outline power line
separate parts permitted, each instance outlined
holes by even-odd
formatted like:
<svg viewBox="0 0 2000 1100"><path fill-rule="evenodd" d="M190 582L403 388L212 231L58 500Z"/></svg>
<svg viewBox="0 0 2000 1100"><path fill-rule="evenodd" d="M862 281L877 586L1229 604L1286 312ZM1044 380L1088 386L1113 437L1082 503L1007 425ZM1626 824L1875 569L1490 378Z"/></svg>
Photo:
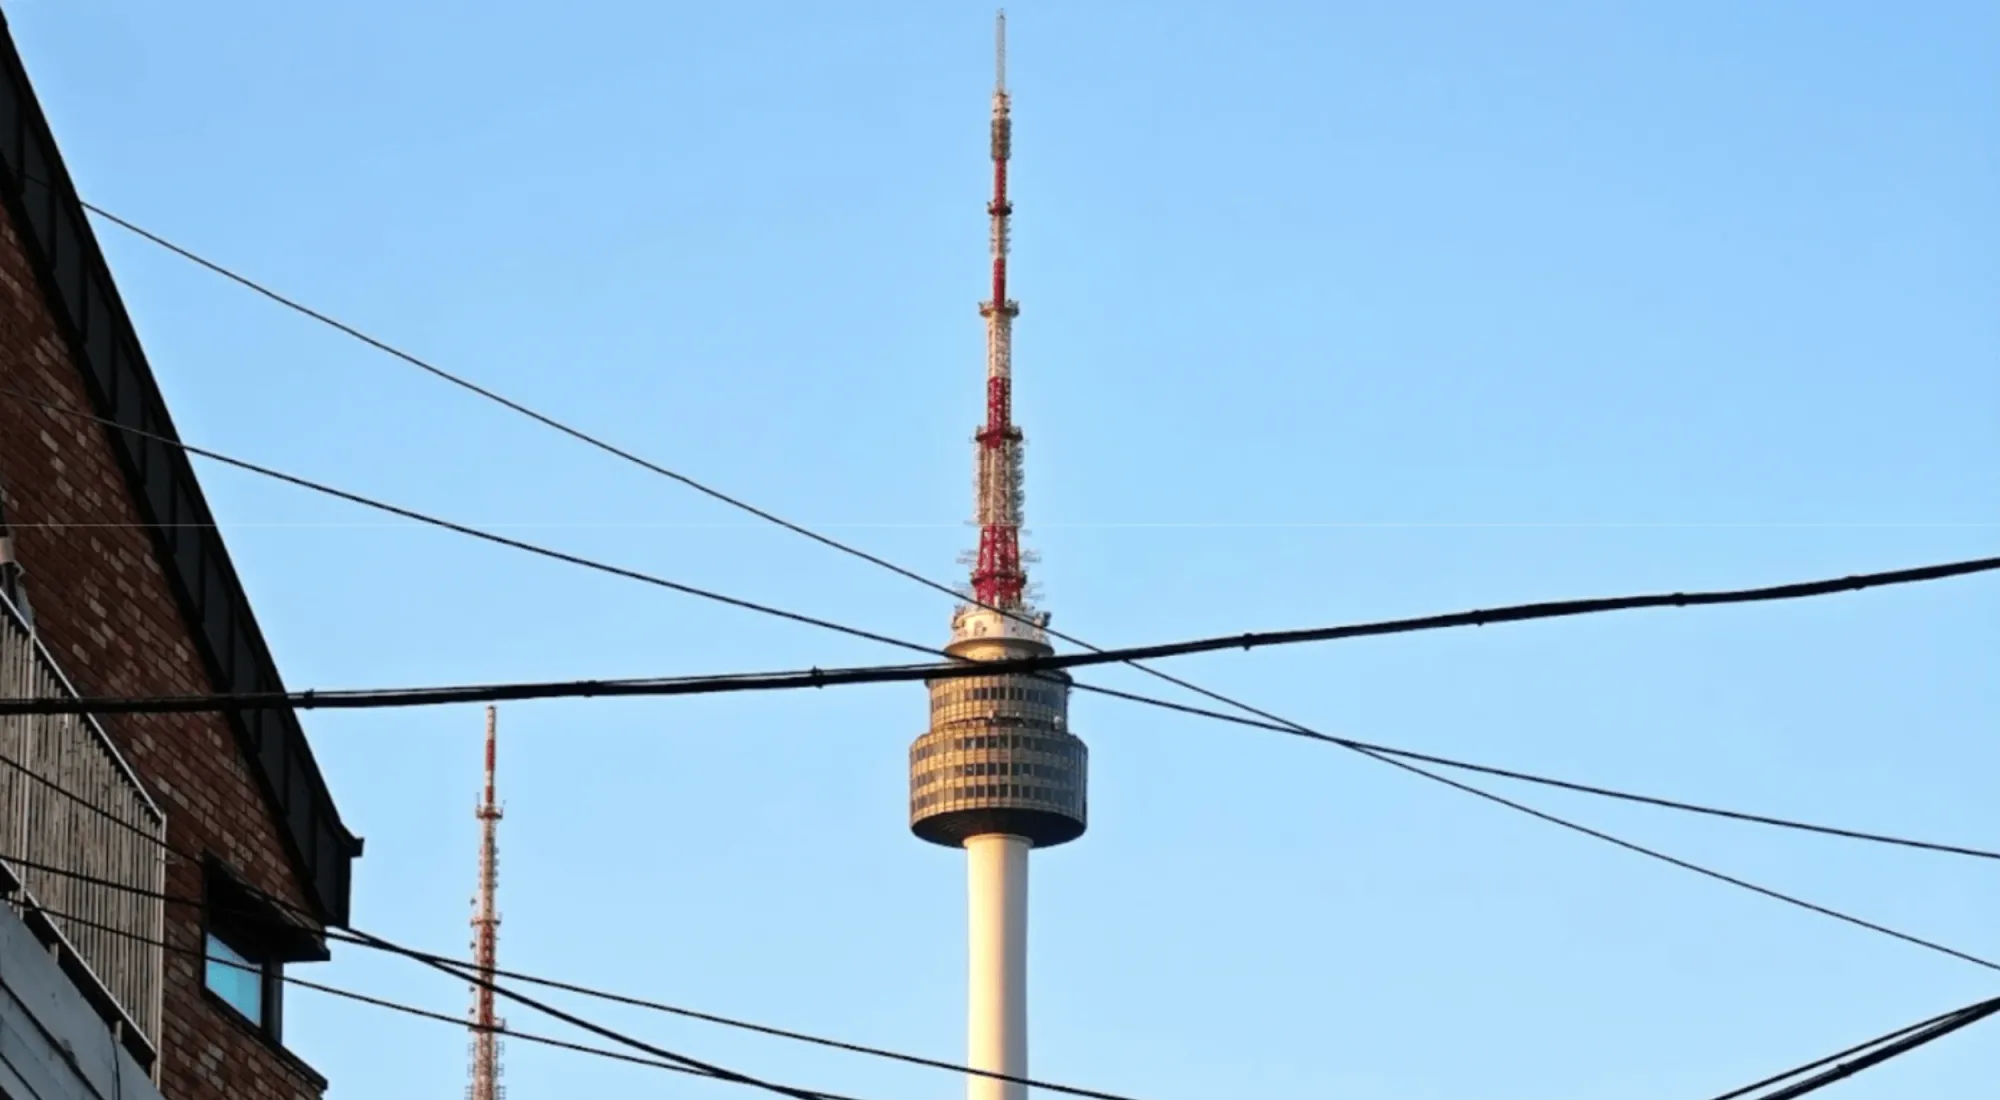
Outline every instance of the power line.
<svg viewBox="0 0 2000 1100"><path fill-rule="evenodd" d="M456 375L272 290L95 205L85 202L85 208L110 221L284 306L332 327L444 380L497 403L582 442L660 475L676 481L705 495L836 550L890 571L918 583L958 599L965 598L962 593L885 559L826 536L714 489L700 482L625 450ZM1439 776L1358 743L1338 739L1207 689L1201 688L1187 681L1139 664L1140 657L1128 656L1119 659L1140 670L1216 701L1278 724L1285 731L1340 745L1375 759L1478 796L1627 848L1764 893L1846 920L1854 920L1828 910L1779 895L1739 880L1733 879L1623 841L1609 835L1574 824L1470 786ZM1646 606L1688 606L1698 602L1739 602L1722 599L1700 601L1676 597L1654 598L1657 602L1632 602L1619 605L1618 601L1592 601L1603 605L1592 610L1615 610ZM1452 625L1483 625L1488 622L1517 621L1527 618L1556 617L1550 614L1523 614L1520 619L1477 618ZM1699 812L1712 812L1704 808L1639 797L1631 800ZM1058 631L1050 630L1050 635L1096 651L1101 654L1110 652ZM1788 824L1777 820L1723 812L1718 815L1771 824ZM1866 922L1855 922L1918 943L1925 943ZM1947 953L1989 966L1993 965L1948 949ZM1783 1096L1797 1096L1820 1086L1785 1092ZM1946 1032L1970 1024L1972 1018L1946 1027ZM1852 835L1843 830L1813 829L1840 835ZM1825 591L1852 590L1847 586L1838 586ZM1932 1035L1917 1041L1916 1046L1938 1036ZM1575 610L1567 614L1585 614L1593 611ZM1332 640L1328 638L1302 638L1298 640ZM1571 789L1586 790L1582 785L1570 785ZM1995 564L1990 560L1983 568L1993 568ZM1609 793L1591 789L1588 793ZM1856 837L1860 839L1884 839L1871 837ZM1527 607L1513 610L1527 612ZM1932 847L1918 843L1911 846ZM1787 598L1780 595L1764 598ZM1005 614L1006 609L993 608ZM1768 1100L1780 1100L1775 1095ZM1089 690L1084 684L1077 687ZM1502 774L1495 770L1489 774Z"/></svg>
<svg viewBox="0 0 2000 1100"><path fill-rule="evenodd" d="M1109 651L1093 647L1094 657L1047 660L1122 661L1171 683L1265 717L1252 719L1095 685L1073 684L1079 690L1249 727L1274 731L1344 747L1635 803L1825 835L1998 860L2000 853L1783 819L1621 791L1323 734L1137 663L1132 650ZM0 394L28 402L50 411L136 434L253 473L423 523L581 567L923 653L949 657L942 650L684 585L659 576L497 535L142 430L1 387ZM384 693L305 692L266 697L264 705L289 705L297 708L375 705L425 705L574 696L702 693L708 691L819 687L872 680L829 678L853 676L855 669L833 674L806 669L766 680L756 675L668 678L626 682L572 681L553 684L413 689L410 702L381 702ZM1786 599L1841 590L1837 586L1863 587L1935 579L1918 570L1688 597L1634 597L1630 599L1714 601L1718 597ZM901 670L901 679L924 679L947 676L943 666L876 666ZM101 700L63 700L52 705L102 713L117 713L119 705ZM57 713L35 709L37 700L0 700L0 713ZM1383 628L1425 621L1404 620L1339 630ZM989 662L959 675L977 675L996 671ZM1225 640L1230 648L1242 643L1241 635ZM145 700L125 700L125 705L144 706ZM1195 644L1223 645L1224 638ZM236 696L240 706L258 705Z"/></svg>
<svg viewBox="0 0 2000 1100"><path fill-rule="evenodd" d="M142 696L82 696L0 700L0 714L164 713L272 708L309 709L376 709L486 702L622 696L669 696L808 689L1053 671L1155 656L1285 644L1336 637L1423 631L1475 625L1474 617L1489 614L1511 615L1518 608L1503 608L1488 612L1473 612L1283 632L1284 638L1250 634L1106 650L1101 652L969 662L861 666L669 677L537 681L383 689L348 689ZM1893 584L1919 574L1945 575L1972 570L1960 563L1900 572ZM1978 569L2000 568L2000 558L1976 564ZM1837 583L1868 586L1869 578L1849 578ZM1587 600L1575 604L1599 604L1613 601ZM1542 604L1535 608L1559 608L1565 605ZM1580 613L1555 610L1548 615ZM1291 637L1311 633L1315 638Z"/></svg>
<svg viewBox="0 0 2000 1100"><path fill-rule="evenodd" d="M715 1079L714 1075L677 1064L501 1026L486 1028L458 1017L287 974L279 974L278 979L288 984L375 1007L473 1030L488 1030L511 1039L685 1075ZM171 943L115 926L46 907L36 905L35 912L79 926L90 928L173 953L236 969L261 973L258 967L212 956L201 950ZM852 1097L811 1089L812 1094L825 1100L858 1100Z"/></svg>
<svg viewBox="0 0 2000 1100"><path fill-rule="evenodd" d="M37 406L54 414L95 423L239 469L414 522L609 575L663 588L713 602L874 642L933 655L941 651L863 629L681 583L654 574L610 564L512 538L345 490L52 402L6 387L0 387L0 395Z"/></svg>
<svg viewBox="0 0 2000 1100"><path fill-rule="evenodd" d="M965 601L967 594L892 561L806 527L534 409L313 308L262 283L97 205L78 199L86 210L144 239L303 316L330 327L377 350L621 460L678 483L734 509L953 598ZM1283 732L1341 743L1309 728L1139 663L1138 658L1126 657L1124 662L1147 674L1274 724ZM1174 706L1164 701L1077 684L1078 689L1106 694L1149 705ZM1106 652L1086 640L1046 627L1051 636L1100 653ZM1021 622L1027 621L1018 611L973 601L977 605ZM1441 764L1457 767L1455 762L1436 760Z"/></svg>
<svg viewBox="0 0 2000 1100"><path fill-rule="evenodd" d="M414 959L457 979L488 986L496 993L578 1027L669 1060L667 1064L500 1028L502 1034L580 1051L761 1088L804 1100L848 1100L828 1093L771 1084L658 1048L481 979L476 971L456 961L396 944L351 928L345 936L328 929L327 934L336 940ZM1791 1079L1862 1051L1870 1053L1759 1100L1791 1100L1893 1058L2000 1011L2000 997L1911 1025L1717 1097L1712 1100L1738 1100L1761 1088ZM521 980L587 996L855 1052L891 1058L898 1061L1023 1083L1057 1092L1103 1100L1132 1100L1115 1094L1050 1084L764 1027L563 982L495 970L495 976ZM204 902L1 854L0 859L18 866L184 906L203 907ZM337 995L462 1026L472 1025L451 1017L287 976L285 980ZM189 954L201 953L43 908L50 915ZM2000 965L1946 949L1956 957L1999 971ZM264 899L290 908L289 903L253 888Z"/></svg>
<svg viewBox="0 0 2000 1100"><path fill-rule="evenodd" d="M951 596L964 599L963 594L893 562L828 537L652 461L498 393L313 308L92 203L78 199L83 208L112 223L303 316L330 327L377 350L603 452L682 485L747 514Z"/></svg>
<svg viewBox="0 0 2000 1100"><path fill-rule="evenodd" d="M494 975L618 1003L838 1049L964 1073L1007 1079L1051 1091L1104 1100L1131 1100L1113 1094L1021 1078L1015 1078L945 1062L793 1032L519 972L495 970ZM1563 827L1722 882L1880 934L1992 970L2000 970L2000 964L1845 913L1769 889L1615 837L1445 778L1432 776L1441 782ZM71 800L185 859L193 858L132 824L1 754L0 761ZM13 859L17 865L184 905L201 903L53 866ZM461 965L445 957L395 945L391 947L369 935L352 930L348 935L326 932L333 939L401 954L440 967ZM297 906L262 891L255 891L269 902L297 912ZM456 970L446 970L456 977L466 977Z"/></svg>
<svg viewBox="0 0 2000 1100"><path fill-rule="evenodd" d="M1135 1100L1129 1096L1026 1077L1017 1077L946 1061L795 1031L517 971L492 968L493 976L734 1029L913 1065L1022 1084L1045 1091L1097 1100ZM0 763L37 782L54 793L156 845L166 853L186 861L199 862L197 858L38 773L10 757L0 753ZM204 901L123 883L100 876L0 853L0 859L20 867L186 907L202 908ZM432 965L464 966L459 959L393 944L352 928L345 931L322 928L322 934L338 942L397 954ZM290 902L246 883L245 887L263 901L317 923L316 917ZM236 913L244 919L258 919L259 913Z"/></svg>
<svg viewBox="0 0 2000 1100"><path fill-rule="evenodd" d="M409 948L350 926L345 931L357 940L341 939L381 951L408 957L463 981L467 981L593 1034L690 1068L704 1075L801 1100L825 1100L822 1094L769 1082L658 1047L549 1005L491 981L470 969L459 970L459 964ZM0 853L0 862L175 905L204 909L209 906L200 899L188 898L87 873L33 861L8 853ZM299 908L250 885L250 891L261 899L297 913ZM236 916L254 920L259 914L237 912Z"/></svg>
<svg viewBox="0 0 2000 1100"><path fill-rule="evenodd" d="M603 696L661 696L800 689L1044 672L1203 653L1441 630L1655 607L1713 605L1799 599L1876 587L1932 581L2000 569L2000 558L1989 558L1749 589L1555 601L1342 625L1211 637L1083 653L924 665L871 666L665 678L554 681L396 689L320 690L151 696L17 699L0 701L0 714L157 713L284 707L294 709L360 709ZM932 648L686 586L635 570L628 570L479 531L258 467L261 472L534 553L871 640L933 654ZM1307 727L1255 711L1298 732ZM229 460L248 469L254 464Z"/></svg>
<svg viewBox="0 0 2000 1100"><path fill-rule="evenodd" d="M109 212L86 203L86 208L109 220L285 306L328 325L445 380L493 401L580 441L660 475L664 476L747 513L785 528L841 552L886 569L915 582L959 599L965 598L956 589L939 583L885 559L823 535L738 499L543 414L447 371L282 295L221 265L200 256ZM1278 723L1298 734L1329 741L1373 759L1459 790L1643 854L1732 883L1867 927L1879 927L1761 888L1622 840L1603 833L1530 808L1486 791L1436 774L1404 761L1351 744L1344 744L1311 728L1140 663L1140 656L1129 651L1117 659L1147 674L1259 718ZM1444 623L1434 617L1428 625L1418 626L1414 620L1404 622L1399 629L1391 629L1391 624L1365 624L1353 633L1337 636L1357 636L1361 633L1393 633L1421 629L1435 629L1445 626L1485 625L1490 622L1519 621L1529 618L1543 618L1649 606L1687 606L1698 603L1749 602L1755 599L1781 599L1823 594L1868 586L1851 583L1860 578L1848 578L1842 581L1816 582L1817 591L1802 590L1802 586L1781 586L1776 589L1746 590L1733 593L1679 594L1651 597L1637 597L1608 601L1573 601L1568 610L1556 611L1557 605L1529 605L1492 612L1461 613L1456 622ZM1050 635L1093 650L1099 657L1111 652L1059 631L1049 630ZM1986 559L1985 563L1956 563L1967 572L1983 571L2000 565L2000 560ZM1018 620L1022 618L1016 611L979 604ZM1299 632L1284 632L1298 640L1330 640L1334 636L1298 637ZM1216 648L1234 648L1235 644L1225 644ZM1084 685L1077 685L1082 690L1097 690ZM1897 933L1889 933L1899 938L1912 939ZM1499 617L1512 612L1512 617ZM1171 655L1155 653L1151 656Z"/></svg>
<svg viewBox="0 0 2000 1100"><path fill-rule="evenodd" d="M649 679L636 681L573 681L539 684L417 689L406 692L305 692L263 697L176 697L170 700L0 700L0 714L207 708L212 699L236 706L289 705L296 708L413 705L577 696L692 694L731 690L765 690L986 674L995 671L989 663L952 673L949 666L877 666L872 669ZM1367 753L1376 753L1593 795L1745 822L1904 847L1996 859L2000 853L1802 822L1638 794L1327 735L1286 719L1256 720L1094 685L1076 684L1080 690L1234 724L1280 732ZM2 388L0 392L58 413L129 431L257 474L563 562L926 653L945 655L936 649L698 589L653 575L499 536L161 436ZM1729 593L1699 593L1689 597L1639 597L1631 599L1796 598L1837 589L1938 578L1927 574L1948 566ZM1155 676L1261 715L1266 713L1136 663L1127 651L1098 650L1093 656L1036 659L1073 662L1124 660ZM1406 620L1389 624L1362 624L1361 631L1426 621ZM1241 645L1242 635L1196 643Z"/></svg>
<svg viewBox="0 0 2000 1100"><path fill-rule="evenodd" d="M1993 999L1934 1016L1712 1098L1716 1100L1740 1100L1758 1090L1791 1079L1867 1050L1875 1053L1841 1065L1779 1093L1768 1094L1758 1100L1785 1100L1812 1092L1999 1012L2000 999ZM716 1078L711 1074L683 1066L502 1026L489 1029L508 1038L690 1076ZM450 1015L282 973L281 982L414 1017L474 1029L479 1026ZM38 905L39 913L179 954L246 970L254 967L208 956L205 952ZM513 975L514 980L526 980L587 995L713 1022L731 1023L725 1019L546 980ZM785 1038L801 1038L793 1033L751 1025L749 1029ZM856 1100L836 1093L807 1090L821 1100ZM876 1054L871 1048L828 1042L839 1049ZM1056 1086L1056 1090L1084 1096L1113 1096L1084 1090L1069 1090ZM916 1058L914 1063L950 1069L963 1068ZM1051 1088L1037 1082L1034 1087Z"/></svg>
<svg viewBox="0 0 2000 1100"><path fill-rule="evenodd" d="M368 945L384 951L405 956L450 976L473 984L562 1021L618 1043L685 1066L709 1076L799 1100L825 1100L823 1095L812 1091L775 1083L692 1058L634 1038L555 1007L502 985L475 971L432 959L424 953L404 948L385 939L350 927L348 931L369 941Z"/></svg>
<svg viewBox="0 0 2000 1100"><path fill-rule="evenodd" d="M1795 600L1874 588L1935 581L2000 570L2000 556L1753 588L1548 601L1343 625L1214 636L1179 642L1109 649L1090 646L1090 653L959 664L962 676L1043 671L1152 660L1234 649L1251 649L1669 607L1712 606ZM410 520L562 562L775 617L916 652L940 654L937 648L730 596L501 535L358 494L0 387L0 395L28 402L60 415L88 420L250 472ZM1214 696L1220 701L1283 722L1245 705ZM288 703L284 693L263 693L261 697ZM333 693L289 693L298 700L317 694L324 698ZM213 696L217 699L249 699L259 695ZM1191 690L1213 694L1179 681L1174 682Z"/></svg>
<svg viewBox="0 0 2000 1100"><path fill-rule="evenodd" d="M1811 1077L1773 1092L1763 1094L1758 1100L1790 1100L1816 1091L1920 1047L2000 1012L2000 998L1993 998L1919 1022L1746 1086L1716 1096L1711 1100L1738 1100L1771 1085L1790 1080L1825 1066L1830 1067ZM1840 1060L1863 1051L1869 1052L1846 1062Z"/></svg>
<svg viewBox="0 0 2000 1100"><path fill-rule="evenodd" d="M28 402L50 411L123 430L247 471L424 523L578 566L928 654L944 655L941 650L683 585L660 577L497 535L148 432L1 387L0 394ZM1284 720L1254 720L1113 689L1078 684L1078 689L1221 721L1299 736L1360 751L1367 751L1610 798L1746 822L1933 851L2000 859L2000 853L1812 824L1636 794L1322 734ZM553 684L413 689L429 705L514 699L631 694L682 694L721 690L759 690L882 681L845 679L860 670L803 670L765 679L756 674L703 678L691 677L624 682L574 681ZM1757 599L1794 599L1848 589L1939 579L1952 573L1937 573L1974 563L1720 593L1626 598L1598 603L1639 601L1742 602ZM298 708L379 705L383 693L301 692L283 698ZM1489 614L1507 616L1523 608L1322 629L1369 632ZM1160 677L1165 675L1136 664L1135 650L1097 650L1090 656L1038 659L1077 664L1122 661ZM893 667L903 679L942 678L948 666L876 666L885 673ZM107 700L75 701L64 704L105 714L117 711ZM1235 648L1245 635L1179 644ZM0 713L30 713L34 701L0 701ZM1572 601L1565 605L1522 605L1526 609L1581 606L1594 601ZM997 670L988 662L960 675L986 674ZM1191 684L1165 677L1189 690L1215 695ZM488 697L485 692L515 692ZM1292 638L1270 644L1294 644Z"/></svg>
<svg viewBox="0 0 2000 1100"><path fill-rule="evenodd" d="M1574 781L1322 733L1294 725L1247 717L1105 688L1093 688L1096 693L1226 723L1286 734L1315 742L1598 797L1722 819L1865 842L1989 860L2000 860L2000 851L1908 838L1894 835L1837 827L1660 797Z"/></svg>
<svg viewBox="0 0 2000 1100"><path fill-rule="evenodd" d="M1040 1090L1096 1100L1135 1100L1128 1096L979 1069L965 1065L783 1029L548 978L494 968L493 976L540 986L631 1007L636 1007L734 1029L908 1064L1025 1085ZM438 968L461 968L464 963L412 949L386 946L363 933L360 937L335 936L342 942L389 951ZM455 976L462 976L457 969L446 969Z"/></svg>
<svg viewBox="0 0 2000 1100"><path fill-rule="evenodd" d="M1815 903L1649 848L1459 782L1386 757L1387 763L1415 772L1462 791L1618 847L1782 903L1991 970L2000 971L2000 964L1958 949ZM180 904L200 904L192 899L181 899L80 872L26 861L0 852L0 860L8 860L25 867ZM378 946L443 969L449 963L445 958L398 946L388 946L385 942L351 927L348 933L366 938L361 946ZM1128 1100L1099 1093L1037 1083L1038 1087L1109 1100ZM273 904L296 911L297 907L272 895L256 891ZM577 986L550 986L597 997L602 993ZM943 1067L986 1076L998 1076L964 1067ZM494 986L495 992L534 1005L523 998ZM81 797L49 783L72 800L82 801ZM190 857L155 840L168 850L186 859ZM0 756L18 769L19 762ZM454 970L446 970L456 977L467 977ZM509 980L531 980L522 975Z"/></svg>

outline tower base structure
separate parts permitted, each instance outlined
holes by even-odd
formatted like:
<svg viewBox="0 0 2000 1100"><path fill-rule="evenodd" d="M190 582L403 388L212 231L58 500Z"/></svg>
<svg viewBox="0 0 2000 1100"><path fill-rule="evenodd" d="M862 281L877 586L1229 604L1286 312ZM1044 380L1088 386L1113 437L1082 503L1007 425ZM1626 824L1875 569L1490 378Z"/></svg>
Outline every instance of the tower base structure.
<svg viewBox="0 0 2000 1100"><path fill-rule="evenodd" d="M968 1019L968 1064L973 1068L1020 1078L1027 1076L1026 938L1029 840L1002 834L988 834L967 839L969 923ZM1028 1087L1018 1082L978 1076L968 1078L967 1100L1026 1100Z"/></svg>

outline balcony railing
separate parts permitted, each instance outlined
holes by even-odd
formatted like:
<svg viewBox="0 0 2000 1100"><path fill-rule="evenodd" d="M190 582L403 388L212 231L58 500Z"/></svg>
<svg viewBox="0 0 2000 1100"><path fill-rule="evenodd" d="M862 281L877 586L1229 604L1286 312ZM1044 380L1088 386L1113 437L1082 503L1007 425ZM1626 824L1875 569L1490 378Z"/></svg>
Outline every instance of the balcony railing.
<svg viewBox="0 0 2000 1100"><path fill-rule="evenodd" d="M61 962L111 1021L120 1025L129 1046L136 1037L142 1062L151 1062L159 1044L162 1005L165 857L165 819L94 717L71 715L0 716L0 871L14 911L52 936ZM78 697L16 607L0 594L0 698ZM68 874L38 869L34 865L57 868Z"/></svg>

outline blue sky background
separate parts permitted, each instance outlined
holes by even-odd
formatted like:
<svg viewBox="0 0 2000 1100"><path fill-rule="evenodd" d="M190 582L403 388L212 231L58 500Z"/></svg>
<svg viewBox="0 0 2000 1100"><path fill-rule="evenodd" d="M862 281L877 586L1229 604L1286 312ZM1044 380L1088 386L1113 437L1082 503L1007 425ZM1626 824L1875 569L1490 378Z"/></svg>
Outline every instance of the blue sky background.
<svg viewBox="0 0 2000 1100"><path fill-rule="evenodd" d="M1998 10L1979 2L1021 3L1013 5L1018 415L1030 438L1028 506L1055 624L1104 645L1564 597L1781 581L1993 553L2000 436ZM7 13L85 197L443 364L749 499L947 580L969 545L970 431L979 417L990 8L970 3L204 3L14 0ZM1073 720L1094 751L1092 834L1033 865L1033 1072L1155 1100L1195 1096L1694 1100L1997 990L1992 974L1647 862L1325 747L1079 696ZM921 690L900 686L752 698L526 704L502 711L504 963L520 968L948 1059L963 1052L963 861L906 834L903 752L926 718ZM1645 614L1187 660L1175 671L1329 731L1697 800L1974 844L1994 844L1996 582L1979 579L1788 606ZM618 563L922 641L943 640L949 602L593 453L279 309L109 227L100 231L187 440ZM204 481L289 683L335 687L701 672L892 660L893 652L409 527L222 469ZM358 866L356 921L419 946L463 951L475 869L478 709L309 715L319 761L368 854ZM1526 791L1532 803L1972 952L2000 957L2000 881L1989 866ZM349 1100L458 1095L464 1035L295 990L289 1040ZM951 1077L585 1003L591 1016L735 1068L879 1100L960 1094ZM729 1088L514 1043L510 1097L724 1094ZM1850 1098L1971 1095L2000 1073L1995 1036L1972 1031L1840 1088ZM456 1014L467 992L413 965L346 951L308 976Z"/></svg>

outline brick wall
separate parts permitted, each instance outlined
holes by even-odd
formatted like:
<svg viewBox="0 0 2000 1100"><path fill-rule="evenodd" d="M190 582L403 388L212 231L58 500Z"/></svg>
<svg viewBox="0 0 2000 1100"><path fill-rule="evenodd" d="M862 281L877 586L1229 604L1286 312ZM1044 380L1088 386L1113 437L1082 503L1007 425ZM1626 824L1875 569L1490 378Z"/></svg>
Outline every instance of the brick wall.
<svg viewBox="0 0 2000 1100"><path fill-rule="evenodd" d="M106 438L109 429L0 396L0 503L15 539L39 635L84 695L155 695L214 692L157 553ZM179 851L217 854L262 890L303 905L276 823L224 718L214 715L107 716L104 725L167 815L169 843ZM308 1069L276 1051L243 1023L206 1000L199 958L175 952L202 949L200 914L194 907L169 905L160 1086L167 1100L316 1100L322 1087ZM0 385L70 409L91 410L81 374L45 302L15 226L0 207ZM204 890L201 866L170 856L166 890L175 896L199 898Z"/></svg>

